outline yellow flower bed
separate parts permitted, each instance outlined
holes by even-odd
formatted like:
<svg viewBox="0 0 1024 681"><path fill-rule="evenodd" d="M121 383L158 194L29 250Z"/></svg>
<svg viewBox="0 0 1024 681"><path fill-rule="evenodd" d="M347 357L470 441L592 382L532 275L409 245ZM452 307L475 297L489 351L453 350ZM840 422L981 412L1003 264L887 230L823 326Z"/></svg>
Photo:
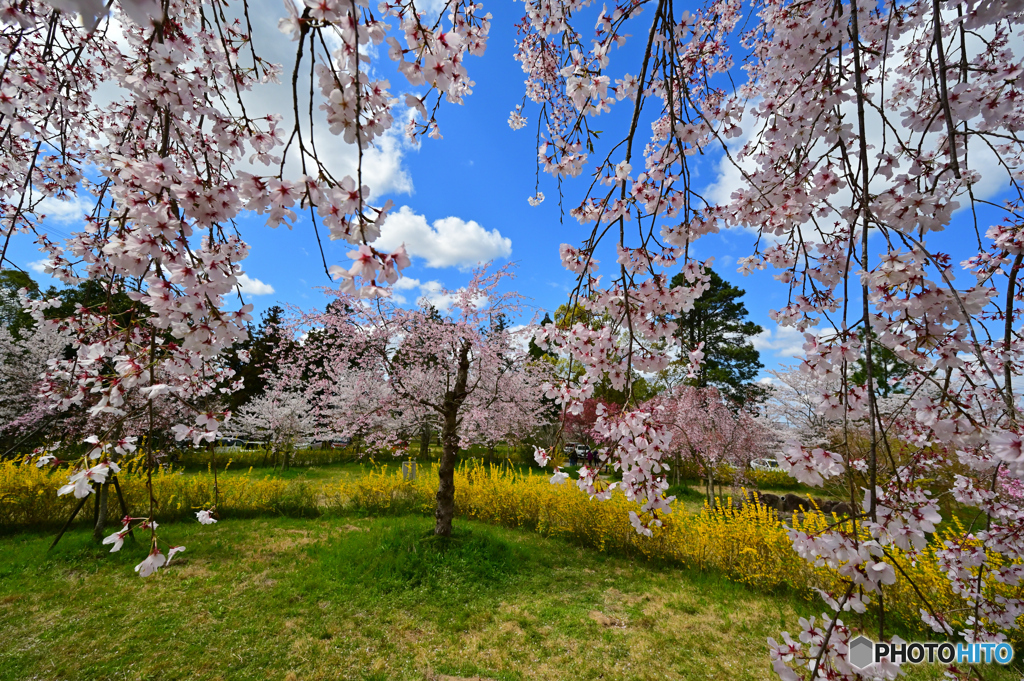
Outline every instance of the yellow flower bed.
<svg viewBox="0 0 1024 681"><path fill-rule="evenodd" d="M319 488L304 481L288 481L269 476L259 477L250 470L246 475L218 476L216 496L212 472L185 475L172 469L162 469L153 472L153 484L157 519L166 520L194 517L194 511L212 506L215 498L219 498L218 509L222 515L248 516L275 513L294 515L317 515L321 501ZM0 463L0 527L62 525L80 501L71 494L56 496L56 490L67 481L68 471L65 467L54 470L6 461ZM148 515L149 495L146 486L146 474L140 463L133 462L123 465L118 478L129 512L137 516ZM114 488L110 486L108 504L110 518L121 518L121 510ZM78 518L92 518L91 498L80 513Z"/></svg>

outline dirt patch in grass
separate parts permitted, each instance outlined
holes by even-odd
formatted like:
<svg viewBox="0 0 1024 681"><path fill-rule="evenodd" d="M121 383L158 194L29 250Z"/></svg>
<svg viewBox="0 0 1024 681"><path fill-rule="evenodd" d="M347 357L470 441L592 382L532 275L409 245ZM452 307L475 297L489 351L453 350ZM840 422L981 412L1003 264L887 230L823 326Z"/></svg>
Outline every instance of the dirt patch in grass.
<svg viewBox="0 0 1024 681"><path fill-rule="evenodd" d="M619 618L607 615L599 611L593 610L589 612L589 618L600 625L606 628L626 629L627 623Z"/></svg>

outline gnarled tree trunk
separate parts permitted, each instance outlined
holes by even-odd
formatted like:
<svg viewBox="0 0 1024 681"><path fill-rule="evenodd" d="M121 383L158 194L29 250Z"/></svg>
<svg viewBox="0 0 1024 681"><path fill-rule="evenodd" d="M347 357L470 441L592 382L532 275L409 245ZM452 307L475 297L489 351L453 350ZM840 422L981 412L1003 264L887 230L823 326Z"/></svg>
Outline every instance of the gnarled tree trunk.
<svg viewBox="0 0 1024 681"><path fill-rule="evenodd" d="M455 385L446 393L442 407L443 426L441 435L443 449L439 469L439 487L436 497L437 504L435 514L436 520L435 535L447 537L451 536L454 511L454 471L459 451L458 420L459 411L467 396L466 390L468 379L470 343L463 339L460 350Z"/></svg>
<svg viewBox="0 0 1024 681"><path fill-rule="evenodd" d="M421 426L420 437L420 456L421 460L425 461L429 459L429 449L431 434L431 429L428 421L424 421Z"/></svg>

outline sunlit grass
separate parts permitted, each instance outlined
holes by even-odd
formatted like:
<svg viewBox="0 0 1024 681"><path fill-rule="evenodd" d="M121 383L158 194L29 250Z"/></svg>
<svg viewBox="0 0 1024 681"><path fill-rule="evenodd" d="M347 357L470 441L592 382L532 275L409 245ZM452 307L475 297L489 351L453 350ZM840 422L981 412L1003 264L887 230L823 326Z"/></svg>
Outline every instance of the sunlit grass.
<svg viewBox="0 0 1024 681"><path fill-rule="evenodd" d="M504 679L613 679L693 678L768 679L765 638L810 613L808 605L789 598L763 596L724 580L633 563L528 534L461 520L455 537L446 542L429 536L431 521L417 516L383 519L294 520L290 519L225 521L208 529L180 523L166 528L168 536L189 547L179 562L146 581L135 576L131 567L144 557L145 548L127 543L121 553L109 555L78 531L47 555L48 535L26 534L5 538L0 572L0 679L285 679L290 672L298 679L431 679L442 675Z"/></svg>

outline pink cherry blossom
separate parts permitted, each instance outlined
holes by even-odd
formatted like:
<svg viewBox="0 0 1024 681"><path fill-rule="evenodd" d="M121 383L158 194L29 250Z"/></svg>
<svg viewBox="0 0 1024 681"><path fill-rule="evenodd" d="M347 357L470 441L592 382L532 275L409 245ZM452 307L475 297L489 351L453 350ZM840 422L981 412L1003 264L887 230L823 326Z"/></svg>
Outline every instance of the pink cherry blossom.
<svg viewBox="0 0 1024 681"><path fill-rule="evenodd" d="M134 568L141 578L147 577L153 574L168 561L166 558L155 546L146 559L140 563Z"/></svg>

